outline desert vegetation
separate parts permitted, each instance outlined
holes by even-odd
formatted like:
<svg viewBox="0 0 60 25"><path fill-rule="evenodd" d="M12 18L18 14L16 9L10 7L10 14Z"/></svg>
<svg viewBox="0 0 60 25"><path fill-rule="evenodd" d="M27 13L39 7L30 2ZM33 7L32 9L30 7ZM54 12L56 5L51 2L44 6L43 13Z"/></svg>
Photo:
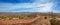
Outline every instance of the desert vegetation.
<svg viewBox="0 0 60 25"><path fill-rule="evenodd" d="M52 14L45 14L45 13L43 14L43 13L35 14L35 13L34 14L0 14L0 22L2 22L2 24L0 24L0 25L60 25L60 17L59 17L60 15L57 14L54 14L52 15ZM18 23L19 22L22 21L22 22L25 22L25 23ZM9 24L10 22L11 24ZM27 20L25 21L25 20ZM17 21L19 21L17 22ZM28 21L29 21L29 22ZM16 22L17 22L17 23ZM27 22L27 23L26 23Z"/></svg>
<svg viewBox="0 0 60 25"><path fill-rule="evenodd" d="M0 20L12 20L14 18L22 19L26 18L30 18L31 19L36 17L35 13L34 15L30 14L32 15L22 15L18 14L20 15L16 14L18 15L14 14L9 14L11 15L5 14L7 15L2 14L2 16L0 13Z"/></svg>

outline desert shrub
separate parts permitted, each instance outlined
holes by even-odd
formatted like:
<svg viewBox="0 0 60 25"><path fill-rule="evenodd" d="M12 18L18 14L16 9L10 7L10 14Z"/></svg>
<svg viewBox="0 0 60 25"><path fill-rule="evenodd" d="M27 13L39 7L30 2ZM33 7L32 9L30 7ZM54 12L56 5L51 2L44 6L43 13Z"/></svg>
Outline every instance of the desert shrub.
<svg viewBox="0 0 60 25"><path fill-rule="evenodd" d="M51 19L51 21L50 19L51 25L60 25L60 20L58 20L54 18L55 19Z"/></svg>
<svg viewBox="0 0 60 25"><path fill-rule="evenodd" d="M7 17L5 16L0 16L0 20L3 20L1 19L6 20Z"/></svg>
<svg viewBox="0 0 60 25"><path fill-rule="evenodd" d="M27 16L29 18L34 18L38 16L36 14L32 14Z"/></svg>
<svg viewBox="0 0 60 25"><path fill-rule="evenodd" d="M9 18L9 20L12 20L14 18Z"/></svg>
<svg viewBox="0 0 60 25"><path fill-rule="evenodd" d="M19 19L23 19L25 17L23 16L19 16Z"/></svg>
<svg viewBox="0 0 60 25"><path fill-rule="evenodd" d="M47 17L44 17L44 19L47 19Z"/></svg>

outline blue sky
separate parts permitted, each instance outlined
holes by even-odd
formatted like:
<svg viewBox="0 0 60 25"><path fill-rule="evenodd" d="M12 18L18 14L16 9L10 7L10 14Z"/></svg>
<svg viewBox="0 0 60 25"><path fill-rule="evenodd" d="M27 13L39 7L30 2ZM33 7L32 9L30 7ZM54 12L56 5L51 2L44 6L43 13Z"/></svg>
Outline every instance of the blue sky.
<svg viewBox="0 0 60 25"><path fill-rule="evenodd" d="M55 13L59 13L60 11L60 0L0 0L0 12L49 12L53 11Z"/></svg>

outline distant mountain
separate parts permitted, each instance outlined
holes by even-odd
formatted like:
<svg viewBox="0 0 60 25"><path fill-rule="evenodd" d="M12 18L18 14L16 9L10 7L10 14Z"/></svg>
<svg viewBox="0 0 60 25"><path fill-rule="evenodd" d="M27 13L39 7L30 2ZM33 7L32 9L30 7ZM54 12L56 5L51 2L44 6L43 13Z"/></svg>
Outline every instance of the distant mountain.
<svg viewBox="0 0 60 25"><path fill-rule="evenodd" d="M50 12L46 13L36 12L0 12L0 14L60 14L60 13L54 13Z"/></svg>

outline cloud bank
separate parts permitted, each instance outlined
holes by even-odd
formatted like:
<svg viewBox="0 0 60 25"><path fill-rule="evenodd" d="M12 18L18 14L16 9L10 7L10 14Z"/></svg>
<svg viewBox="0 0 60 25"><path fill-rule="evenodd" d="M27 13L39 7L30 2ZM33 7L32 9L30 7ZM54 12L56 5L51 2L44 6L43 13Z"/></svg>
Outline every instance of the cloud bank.
<svg viewBox="0 0 60 25"><path fill-rule="evenodd" d="M31 3L4 3L4 2L0 3L0 12L8 11L7 12L29 12L30 11L30 12L51 12L53 9L54 8L54 0L34 0L34 2ZM28 9L31 8L31 10L23 10L21 11L21 10L19 10L20 9L26 8L26 9L28 8ZM18 10L17 9L18 9ZM17 11L16 10L17 10Z"/></svg>

